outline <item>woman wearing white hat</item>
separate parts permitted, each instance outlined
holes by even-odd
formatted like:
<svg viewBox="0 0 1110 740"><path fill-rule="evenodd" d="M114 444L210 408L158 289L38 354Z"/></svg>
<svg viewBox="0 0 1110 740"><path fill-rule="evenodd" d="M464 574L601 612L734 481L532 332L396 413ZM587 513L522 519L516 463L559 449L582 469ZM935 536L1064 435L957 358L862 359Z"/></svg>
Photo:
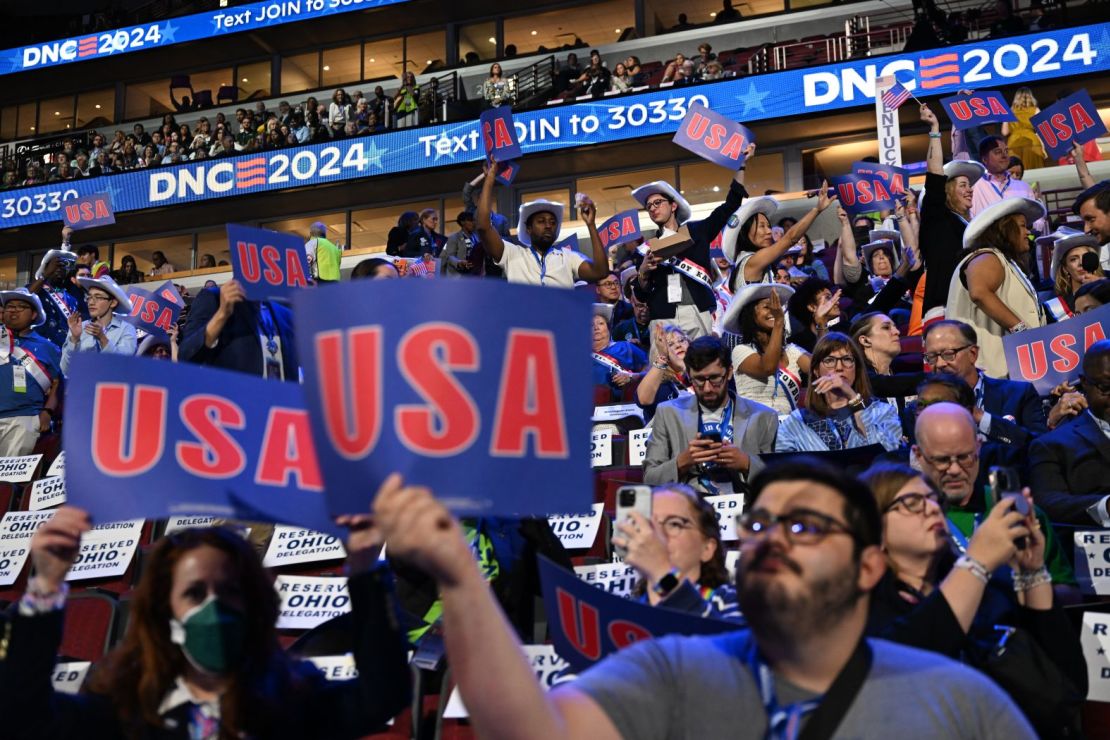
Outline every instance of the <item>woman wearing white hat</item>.
<svg viewBox="0 0 1110 740"><path fill-rule="evenodd" d="M1049 321L1061 321L1071 317L1075 312L1075 293L1085 284L1104 277L1104 272L1099 262L1099 243L1097 237L1062 225L1058 230L1051 235L1053 248L1051 270L1056 295L1043 304Z"/></svg>
<svg viewBox="0 0 1110 740"><path fill-rule="evenodd" d="M78 278L78 283L85 288L90 320L82 321L80 316L75 314L69 318L69 333L62 347L61 369L67 374L75 352L88 351L128 355L135 355L137 348L137 334L134 326L124 321L124 317L130 313L132 306L129 298L111 277L98 278Z"/></svg>
<svg viewBox="0 0 1110 740"><path fill-rule="evenodd" d="M1004 378L1008 371L1002 341L1004 335L1045 325L1046 321L1037 293L1019 263L1029 253L1028 226L1045 215L1045 207L1038 201L1025 198L1008 198L985 208L966 228L963 238L964 249L949 286L947 317L965 321L977 330L980 345L979 366L989 377Z"/></svg>
<svg viewBox="0 0 1110 740"><path fill-rule="evenodd" d="M724 330L740 335L742 342L732 349L732 366L737 369L734 377L737 394L771 407L781 414L788 414L797 408L802 384L802 374L808 375L810 368L810 354L797 345L785 342L785 314L783 306L795 292L791 287L777 284L752 284L744 287L731 303L723 320Z"/></svg>

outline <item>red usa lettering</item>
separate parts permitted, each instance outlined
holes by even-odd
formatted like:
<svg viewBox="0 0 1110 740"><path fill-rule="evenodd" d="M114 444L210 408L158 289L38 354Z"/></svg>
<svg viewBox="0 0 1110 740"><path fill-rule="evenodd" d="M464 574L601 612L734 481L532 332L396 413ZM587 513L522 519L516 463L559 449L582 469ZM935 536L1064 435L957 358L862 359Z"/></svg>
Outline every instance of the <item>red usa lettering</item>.
<svg viewBox="0 0 1110 740"><path fill-rule="evenodd" d="M251 242L237 241L236 247L242 278L247 283L264 283L272 286L307 287L308 283L296 250L288 248L283 256L276 247L264 244L261 248L256 244Z"/></svg>
<svg viewBox="0 0 1110 740"><path fill-rule="evenodd" d="M734 132L726 139L727 129L723 124L711 123L707 117L695 112L691 114L686 125L686 134L693 140L700 140L708 148L732 159L738 159L742 154L746 146L746 142L744 136L738 132Z"/></svg>

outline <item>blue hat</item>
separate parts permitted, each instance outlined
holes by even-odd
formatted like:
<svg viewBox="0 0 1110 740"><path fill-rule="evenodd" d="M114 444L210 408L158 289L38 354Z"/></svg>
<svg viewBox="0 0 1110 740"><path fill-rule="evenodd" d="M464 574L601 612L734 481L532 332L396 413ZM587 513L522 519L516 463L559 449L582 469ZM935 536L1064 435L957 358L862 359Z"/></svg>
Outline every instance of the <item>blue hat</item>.
<svg viewBox="0 0 1110 740"><path fill-rule="evenodd" d="M1110 179L1104 179L1081 192L1074 202L1072 210L1075 214L1079 214L1081 206L1088 200L1095 197L1105 190L1110 189Z"/></svg>

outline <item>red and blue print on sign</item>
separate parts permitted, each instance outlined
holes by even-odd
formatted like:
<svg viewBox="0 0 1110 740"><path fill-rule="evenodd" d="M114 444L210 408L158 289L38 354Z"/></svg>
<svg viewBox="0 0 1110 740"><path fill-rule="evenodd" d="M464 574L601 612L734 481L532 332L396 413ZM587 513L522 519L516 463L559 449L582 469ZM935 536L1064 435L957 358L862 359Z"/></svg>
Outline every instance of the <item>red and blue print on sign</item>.
<svg viewBox="0 0 1110 740"><path fill-rule="evenodd" d="M132 289L128 291L132 306L132 312L125 320L149 334L157 336L165 336L177 322L181 311L181 306L161 294L152 293L146 290L129 285Z"/></svg>
<svg viewBox="0 0 1110 740"><path fill-rule="evenodd" d="M294 307L297 348L304 362L304 388L330 512L336 514L367 511L368 500L386 477L397 470L410 483L429 486L456 514L513 516L588 509L593 489L589 458L592 403L589 334L591 297L578 292L486 281L415 281L342 284L296 294Z"/></svg>
<svg viewBox="0 0 1110 740"><path fill-rule="evenodd" d="M1000 93L996 91L978 91L969 95L959 94L940 99L954 128L958 130L963 130L991 123L1016 121L1017 119Z"/></svg>
<svg viewBox="0 0 1110 740"><path fill-rule="evenodd" d="M506 161L498 163L495 173L495 178L497 182L506 185L511 184L520 170L520 166L519 162L513 161Z"/></svg>
<svg viewBox="0 0 1110 740"><path fill-rule="evenodd" d="M829 177L829 183L835 189L841 205L850 216L885 210L893 210L895 206L895 198L884 180L870 175L849 174L848 175Z"/></svg>
<svg viewBox="0 0 1110 740"><path fill-rule="evenodd" d="M64 202L62 212L64 225L77 230L115 223L114 214L110 193L102 192Z"/></svg>
<svg viewBox="0 0 1110 740"><path fill-rule="evenodd" d="M852 174L865 176L871 179L882 180L886 189L891 196L897 197L904 196L907 188L910 176L907 170L897 166L861 161L852 163Z"/></svg>
<svg viewBox="0 0 1110 740"><path fill-rule="evenodd" d="M68 502L88 510L97 524L135 518L162 518L173 515L209 515L255 521L285 522L333 533L337 529L326 513L321 476L300 385L269 381L244 373L136 357L84 352L75 355L66 397L67 424L62 435L68 458L66 477ZM364 492L363 510L368 510L370 494Z"/></svg>
<svg viewBox="0 0 1110 740"><path fill-rule="evenodd" d="M1046 396L1061 382L1074 382L1082 370L1082 362L1086 349L1092 344L1110 336L1110 306L1104 306L1047 326L1003 336L1003 348L1011 379L1031 382L1039 393Z"/></svg>
<svg viewBox="0 0 1110 740"><path fill-rule="evenodd" d="M277 232L228 223L227 229L232 271L235 279L241 283L248 300L290 300L295 291L308 285L308 274L303 240L296 235Z"/></svg>
<svg viewBox="0 0 1110 740"><path fill-rule="evenodd" d="M746 158L745 150L754 139L752 132L744 126L721 115L698 103L690 105L686 115L673 139L674 143L696 154L704 159L732 170L737 170L743 165Z"/></svg>
<svg viewBox="0 0 1110 740"><path fill-rule="evenodd" d="M1086 90L1081 90L1045 108L1031 118L1031 123L1045 146L1046 151L1051 159L1058 159L1067 155L1074 143L1083 144L1107 133L1107 129L1100 117L1097 109Z"/></svg>
<svg viewBox="0 0 1110 740"><path fill-rule="evenodd" d="M510 106L501 106L496 108L489 109L481 113L479 123L486 154L491 156L495 162L505 162L518 159L522 156L522 152L514 125Z"/></svg>
<svg viewBox="0 0 1110 740"><path fill-rule="evenodd" d="M598 229L602 243L605 248L634 241L641 237L638 214L638 210L628 210L616 214L604 222Z"/></svg>

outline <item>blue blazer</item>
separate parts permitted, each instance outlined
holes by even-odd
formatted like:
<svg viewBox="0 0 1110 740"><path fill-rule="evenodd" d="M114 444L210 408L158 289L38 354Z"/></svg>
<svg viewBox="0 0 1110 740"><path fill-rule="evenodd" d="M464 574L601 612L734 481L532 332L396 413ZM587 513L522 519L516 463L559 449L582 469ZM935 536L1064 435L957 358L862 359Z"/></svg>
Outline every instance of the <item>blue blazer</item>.
<svg viewBox="0 0 1110 740"><path fill-rule="evenodd" d="M1040 397L1031 383L1026 382L992 378L984 375L983 410L991 415L991 421L988 437L995 440L1023 447L1028 445L1032 440L1048 431L1046 414Z"/></svg>
<svg viewBox="0 0 1110 740"><path fill-rule="evenodd" d="M200 292L192 302L179 349L180 361L239 371L255 375L262 375L263 352L260 340L260 319L261 303L256 301L242 301L235 305L233 312L220 334L216 346L212 348L205 347L205 327L219 307L219 288L209 288ZM298 382L299 366L291 311L282 304L266 302L270 308L281 343L284 377L286 381Z"/></svg>

